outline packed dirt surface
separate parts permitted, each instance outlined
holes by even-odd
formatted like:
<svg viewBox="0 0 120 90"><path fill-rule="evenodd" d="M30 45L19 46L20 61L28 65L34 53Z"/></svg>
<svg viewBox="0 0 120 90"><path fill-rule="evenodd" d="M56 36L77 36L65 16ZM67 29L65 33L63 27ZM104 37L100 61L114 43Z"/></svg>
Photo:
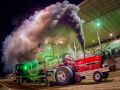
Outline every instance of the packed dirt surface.
<svg viewBox="0 0 120 90"><path fill-rule="evenodd" d="M76 84L64 86L57 86L59 85L55 86L57 85L45 87L38 86L40 85L31 84L23 85L25 84L21 85L17 84L14 82L6 80L0 80L0 86L1 84L0 89L1 90L4 88L6 89L4 90L120 90L120 69L119 71L111 72L110 71L110 75L108 79L101 81L103 82L97 83L95 82L90 78L83 80L80 82Z"/></svg>

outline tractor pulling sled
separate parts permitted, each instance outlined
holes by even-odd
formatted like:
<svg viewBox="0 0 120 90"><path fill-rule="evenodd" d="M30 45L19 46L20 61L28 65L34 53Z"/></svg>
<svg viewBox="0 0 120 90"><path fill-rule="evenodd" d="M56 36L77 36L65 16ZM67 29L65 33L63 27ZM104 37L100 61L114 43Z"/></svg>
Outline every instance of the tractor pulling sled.
<svg viewBox="0 0 120 90"><path fill-rule="evenodd" d="M47 86L49 82L53 81L60 85L65 85L72 84L78 82L79 82L84 79L89 78L87 77L94 78L92 79L96 82L101 82L103 78L104 79L108 78L109 74L109 66L106 64L102 64L102 56L94 56L90 57L87 57L82 59L74 60L70 57L67 58L63 60L63 63L59 64L55 69L51 69L47 70L46 67L46 62L44 62L44 68L43 70L35 69L33 69L35 65L36 67L34 68L37 68L37 65L34 64L36 63L33 63L29 65L27 63L27 67L26 64L20 64L16 65L16 79L15 81L20 84L24 83L23 82L27 83L28 82L32 82L45 83Z"/></svg>

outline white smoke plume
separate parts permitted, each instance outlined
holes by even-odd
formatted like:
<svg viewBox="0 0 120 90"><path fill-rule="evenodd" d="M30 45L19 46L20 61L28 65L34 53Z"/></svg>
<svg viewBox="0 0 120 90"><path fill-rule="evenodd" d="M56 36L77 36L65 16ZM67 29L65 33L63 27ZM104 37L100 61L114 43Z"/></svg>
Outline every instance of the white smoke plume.
<svg viewBox="0 0 120 90"><path fill-rule="evenodd" d="M30 60L34 59L34 55L30 52L35 48L38 47L39 44L43 42L42 41L51 31L50 29L54 27L59 23L62 22L64 22L68 24L73 27L78 34L79 39L81 43L83 42L83 38L81 34L80 28L80 24L81 22L80 18L77 14L78 10L79 12L79 7L75 5L71 4L70 5L68 1L64 1L63 3L59 3L53 4L49 6L42 10L38 11L36 11L34 15L29 17L29 19L24 20L22 24L23 25L21 25L7 37L3 43L3 56L6 61L11 64L14 64L23 62L25 60ZM47 32L49 33L46 33Z"/></svg>

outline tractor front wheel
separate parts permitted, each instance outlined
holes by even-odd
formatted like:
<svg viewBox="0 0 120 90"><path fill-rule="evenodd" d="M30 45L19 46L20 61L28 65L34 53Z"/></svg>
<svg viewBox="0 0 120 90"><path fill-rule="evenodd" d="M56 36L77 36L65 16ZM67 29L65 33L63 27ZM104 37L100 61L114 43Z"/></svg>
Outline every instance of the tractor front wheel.
<svg viewBox="0 0 120 90"><path fill-rule="evenodd" d="M97 82L103 81L102 80L102 73L98 71L97 71L95 72L94 72L93 76L93 80Z"/></svg>

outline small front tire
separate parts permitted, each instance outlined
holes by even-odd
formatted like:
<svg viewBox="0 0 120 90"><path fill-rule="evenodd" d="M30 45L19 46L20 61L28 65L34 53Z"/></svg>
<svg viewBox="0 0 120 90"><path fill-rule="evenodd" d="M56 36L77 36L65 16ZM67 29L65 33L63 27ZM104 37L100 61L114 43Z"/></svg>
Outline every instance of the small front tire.
<svg viewBox="0 0 120 90"><path fill-rule="evenodd" d="M97 82L101 82L102 80L102 73L101 73L97 71L95 72L94 72L93 76L93 80Z"/></svg>

